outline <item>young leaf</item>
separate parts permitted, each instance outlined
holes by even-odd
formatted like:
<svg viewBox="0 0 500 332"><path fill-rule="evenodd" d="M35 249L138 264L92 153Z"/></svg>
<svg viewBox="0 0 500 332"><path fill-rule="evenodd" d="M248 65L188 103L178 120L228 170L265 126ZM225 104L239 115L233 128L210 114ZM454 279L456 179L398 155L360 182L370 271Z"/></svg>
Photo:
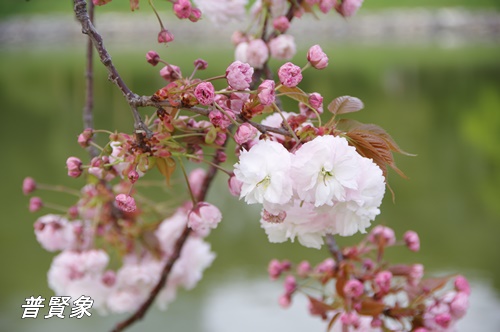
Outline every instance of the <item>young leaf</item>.
<svg viewBox="0 0 500 332"><path fill-rule="evenodd" d="M341 96L333 100L327 107L330 112L336 115L339 114L344 114L349 113L356 112L364 108L363 102L359 99L355 97L347 96Z"/></svg>
<svg viewBox="0 0 500 332"><path fill-rule="evenodd" d="M297 87L290 88L282 85L278 89L278 91L295 100L303 103L308 104L309 100L308 94L304 92L304 91Z"/></svg>
<svg viewBox="0 0 500 332"><path fill-rule="evenodd" d="M168 186L170 186L170 179L175 169L176 164L174 160L171 158L158 158L156 162L158 169L163 176L165 176L167 183Z"/></svg>

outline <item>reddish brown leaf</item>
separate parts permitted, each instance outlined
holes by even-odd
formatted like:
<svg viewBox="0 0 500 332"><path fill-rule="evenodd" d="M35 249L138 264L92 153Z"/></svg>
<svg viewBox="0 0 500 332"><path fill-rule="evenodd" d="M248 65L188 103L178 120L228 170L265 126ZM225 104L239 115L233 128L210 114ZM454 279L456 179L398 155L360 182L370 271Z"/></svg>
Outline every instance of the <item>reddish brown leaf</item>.
<svg viewBox="0 0 500 332"><path fill-rule="evenodd" d="M339 114L344 114L349 113L356 112L364 108L363 102L359 99L355 97L347 96L342 96L334 99L327 107L330 112L336 115Z"/></svg>
<svg viewBox="0 0 500 332"><path fill-rule="evenodd" d="M170 185L170 179L172 175L175 170L176 165L175 161L171 158L157 158L156 164L161 174L166 177L167 185L171 186Z"/></svg>
<svg viewBox="0 0 500 332"><path fill-rule="evenodd" d="M371 299L366 299L361 302L361 308L359 311L360 314L363 315L373 316L374 317L379 315L384 311L386 306L383 302L375 301Z"/></svg>
<svg viewBox="0 0 500 332"><path fill-rule="evenodd" d="M339 312L335 314L330 321L327 327L327 331L330 331L338 318L338 316L339 318L341 313Z"/></svg>
<svg viewBox="0 0 500 332"><path fill-rule="evenodd" d="M315 298L308 295L308 298L310 302L311 306L311 311L318 315L323 316L325 315L330 311L336 310L336 307L327 304Z"/></svg>
<svg viewBox="0 0 500 332"><path fill-rule="evenodd" d="M453 276L446 276L448 277L434 278L430 278L422 280L420 284L424 291L432 293L446 286L446 285L452 277Z"/></svg>
<svg viewBox="0 0 500 332"><path fill-rule="evenodd" d="M282 85L278 89L279 92L285 94L286 96L303 103L308 104L309 99L307 93L304 92L304 91L297 87L290 88Z"/></svg>

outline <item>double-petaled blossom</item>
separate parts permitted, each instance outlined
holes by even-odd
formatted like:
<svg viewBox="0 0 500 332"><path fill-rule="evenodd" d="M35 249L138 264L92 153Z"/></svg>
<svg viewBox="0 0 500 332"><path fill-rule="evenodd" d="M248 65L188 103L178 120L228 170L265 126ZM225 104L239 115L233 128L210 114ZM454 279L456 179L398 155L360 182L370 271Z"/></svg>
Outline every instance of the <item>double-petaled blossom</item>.
<svg viewBox="0 0 500 332"><path fill-rule="evenodd" d="M133 212L137 210L136 204L134 198L129 195L124 194L120 194L115 197L115 201L119 209L125 212Z"/></svg>
<svg viewBox="0 0 500 332"><path fill-rule="evenodd" d="M276 142L267 140L261 140L248 151L243 150L240 155L239 161L235 166L234 174L238 180L242 182L242 186L240 198L244 198L248 204L261 203L267 202L277 204L284 204L288 202L292 196L292 182L289 177L289 173L291 168L291 155L282 145Z"/></svg>
<svg viewBox="0 0 500 332"><path fill-rule="evenodd" d="M263 106L267 106L272 104L275 100L275 82L272 80L264 80L260 85L258 88L258 97L260 102Z"/></svg>
<svg viewBox="0 0 500 332"><path fill-rule="evenodd" d="M292 59L296 52L296 46L294 38L292 35L282 34L272 39L268 43L271 55L273 58L281 60L288 60Z"/></svg>
<svg viewBox="0 0 500 332"><path fill-rule="evenodd" d="M259 69L263 68L264 64L265 64L269 57L269 52L268 47L265 42L261 39L255 39L250 41L247 46L245 52L245 60L248 64L254 68Z"/></svg>
<svg viewBox="0 0 500 332"><path fill-rule="evenodd" d="M70 249L74 243L75 237L74 229L67 219L61 216L52 214L49 214L42 217L38 218L34 225L35 234L38 241L44 249L51 252L61 250Z"/></svg>
<svg viewBox="0 0 500 332"><path fill-rule="evenodd" d="M228 83L233 89L238 90L243 90L247 89L252 81L252 77L254 70L248 63L244 63L240 61L234 61L226 70L226 76Z"/></svg>
<svg viewBox="0 0 500 332"><path fill-rule="evenodd" d="M258 131L255 127L248 123L242 123L238 128L234 136L234 140L235 140L237 144L243 144L256 137Z"/></svg>
<svg viewBox="0 0 500 332"><path fill-rule="evenodd" d="M207 230L216 228L218 224L222 219L222 215L219 209L215 206L206 202L200 202L188 213L188 226L193 230L202 232Z"/></svg>
<svg viewBox="0 0 500 332"><path fill-rule="evenodd" d="M215 94L215 90L213 85L209 82L202 82L196 86L194 93L200 104L205 105L209 105L213 103L214 102Z"/></svg>
<svg viewBox="0 0 500 332"><path fill-rule="evenodd" d="M356 13L362 5L364 0L343 0L342 2L338 3L335 4L335 8L338 13L345 17L350 17L356 14Z"/></svg>
<svg viewBox="0 0 500 332"><path fill-rule="evenodd" d="M301 81L303 77L302 78L301 68L297 66L290 62L288 62L283 65L280 68L278 72L278 76L282 84L287 87L294 87L298 85Z"/></svg>

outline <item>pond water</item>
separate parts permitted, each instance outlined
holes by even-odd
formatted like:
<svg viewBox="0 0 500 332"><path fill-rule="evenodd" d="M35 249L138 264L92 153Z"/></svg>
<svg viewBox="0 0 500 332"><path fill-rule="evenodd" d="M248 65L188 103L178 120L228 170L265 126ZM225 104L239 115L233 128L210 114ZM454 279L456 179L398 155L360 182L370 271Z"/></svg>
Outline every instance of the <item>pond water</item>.
<svg viewBox="0 0 500 332"><path fill-rule="evenodd" d="M409 180L400 179L393 171L388 179L396 195L395 203L388 194L376 222L393 227L399 237L409 228L421 235L422 250L417 254L395 249L388 254L394 261L424 262L429 274L462 273L471 280L473 293L470 313L459 327L459 331L471 331L481 321L482 331L499 331L500 246L500 125L500 47L442 49L431 47L413 49L390 47L359 48L352 46L334 47L325 47L332 60L329 68L321 72L306 72L302 88L307 91L319 91L328 101L339 95L355 95L364 101L366 109L349 117L364 122L377 123L386 129L405 150L419 155L415 157L396 156L398 165L408 176ZM26 210L28 200L20 191L22 179L28 175L43 183L60 183L76 188L83 183L65 176L65 160L70 155L86 156L74 140L81 129L81 111L83 103L83 60L78 52L32 53L26 50L17 52L0 51L0 95L2 102L2 128L0 135L2 150L0 202L3 211L0 226L0 248L3 252L0 279L0 330L11 331L108 330L120 317L99 318L97 314L82 320L21 320L24 299L33 295L52 296L46 284L46 273L53 255L41 250L33 235L33 221L41 214L31 215ZM275 257L298 261L307 258L317 262L327 255L326 251L302 248L297 244L269 244L258 224L258 209L247 206L226 194L224 177L220 175L207 200L221 206L225 220L208 239L218 257L196 289L189 292L181 292L165 314L155 311L132 330L207 331L323 331L323 324L305 313L304 302L299 300L288 310L281 309L276 302L283 286L266 280L266 262ZM96 127L131 131L131 117L119 93L106 81L103 69L97 68ZM156 76L156 69L144 63L143 56L147 49L125 54L115 53L114 60L131 88L141 94L151 94L162 85L161 79ZM214 51L207 56L210 71L201 73L202 78L215 75L231 61L230 54L223 56ZM168 55L183 67L200 56L195 51L168 49ZM72 202L61 195L40 193L45 199L63 205ZM361 238L355 236L339 241L346 245ZM188 195L175 191L176 196Z"/></svg>

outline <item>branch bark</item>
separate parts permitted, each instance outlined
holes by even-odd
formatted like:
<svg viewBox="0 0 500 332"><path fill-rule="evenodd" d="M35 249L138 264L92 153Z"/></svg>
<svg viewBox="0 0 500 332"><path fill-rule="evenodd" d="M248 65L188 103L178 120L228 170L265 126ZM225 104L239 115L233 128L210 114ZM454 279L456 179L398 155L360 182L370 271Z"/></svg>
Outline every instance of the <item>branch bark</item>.
<svg viewBox="0 0 500 332"><path fill-rule="evenodd" d="M152 134L148 127L143 122L135 104L135 102L138 97L135 93L133 93L120 76L112 61L110 54L106 49L102 38L93 25L87 11L87 5L85 0L74 0L74 11L77 19L80 23L82 27L82 33L88 35L88 36L97 52L101 61L106 68L109 74L109 80L119 88L130 106L134 120L134 126L136 130L144 132L149 136Z"/></svg>
<svg viewBox="0 0 500 332"><path fill-rule="evenodd" d="M337 263L339 263L343 261L343 255L334 237L335 236L331 234L327 234L326 237L326 243L329 250L333 257L336 259Z"/></svg>

